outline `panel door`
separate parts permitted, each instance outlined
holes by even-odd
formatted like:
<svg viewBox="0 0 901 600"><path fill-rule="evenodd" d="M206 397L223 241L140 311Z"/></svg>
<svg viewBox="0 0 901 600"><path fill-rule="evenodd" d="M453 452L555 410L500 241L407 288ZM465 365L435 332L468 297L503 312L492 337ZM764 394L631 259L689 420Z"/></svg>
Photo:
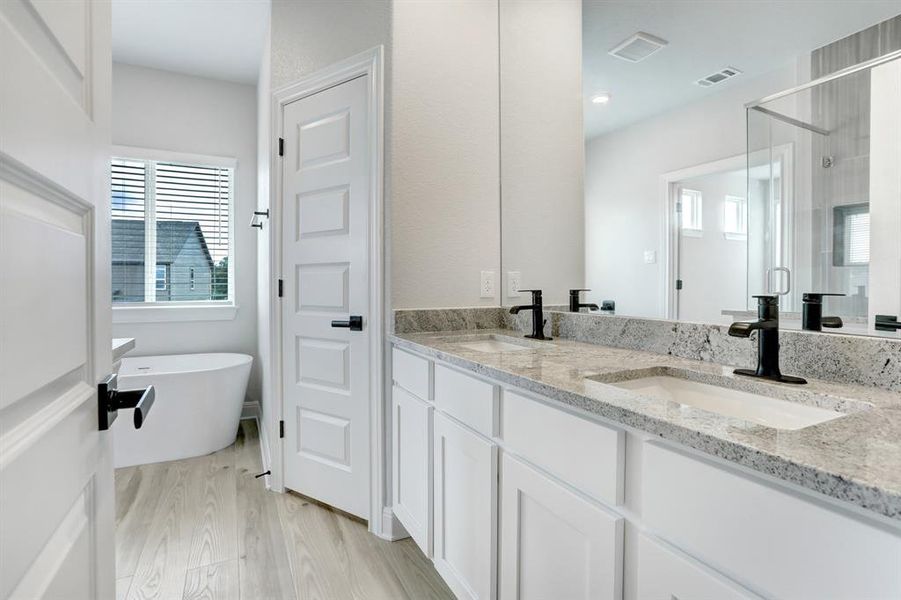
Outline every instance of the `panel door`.
<svg viewBox="0 0 901 600"><path fill-rule="evenodd" d="M109 3L88 1L6 0L0 3L0 598L90 600L115 597L114 496L110 433L98 431L97 382L111 370L109 227L109 112L111 67Z"/></svg>
<svg viewBox="0 0 901 600"><path fill-rule="evenodd" d="M436 569L458 598L489 600L496 598L497 546L497 446L479 435L436 411L434 418L434 562Z"/></svg>
<svg viewBox="0 0 901 600"><path fill-rule="evenodd" d="M284 294L282 299L285 438L285 486L367 520L369 516L369 414L370 407L369 284L370 163L367 116L368 76L363 76L286 105L284 112L283 202L282 239ZM347 320L351 314L363 317L363 331L331 327L332 320Z"/></svg>
<svg viewBox="0 0 901 600"><path fill-rule="evenodd" d="M708 568L653 540L644 534L639 534L638 541L637 597L643 600L706 600L710 599L723 600L753 600L759 597L718 575Z"/></svg>
<svg viewBox="0 0 901 600"><path fill-rule="evenodd" d="M392 394L392 408L393 510L395 515L428 557L432 552L432 406L395 385Z"/></svg>
<svg viewBox="0 0 901 600"><path fill-rule="evenodd" d="M501 473L500 596L502 600L538 600L550 598L565 598L569 600L609 600L622 598L623 518L586 500L509 455L504 454Z"/></svg>

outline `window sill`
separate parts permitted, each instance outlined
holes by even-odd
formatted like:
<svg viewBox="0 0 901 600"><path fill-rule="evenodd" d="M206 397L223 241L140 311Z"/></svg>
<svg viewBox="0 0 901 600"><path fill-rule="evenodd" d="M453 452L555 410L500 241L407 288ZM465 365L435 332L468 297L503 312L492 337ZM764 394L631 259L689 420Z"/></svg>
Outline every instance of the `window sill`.
<svg viewBox="0 0 901 600"><path fill-rule="evenodd" d="M690 237L699 238L703 237L703 230L699 229L692 229L684 228L680 231L684 237Z"/></svg>
<svg viewBox="0 0 901 600"><path fill-rule="evenodd" d="M723 235L725 240L734 241L747 241L747 234L736 233L730 232L724 232Z"/></svg>
<svg viewBox="0 0 901 600"><path fill-rule="evenodd" d="M229 321L235 319L238 306L233 304L187 304L164 305L156 304L140 305L136 304L122 305L113 305L112 316L113 323L193 322L206 321Z"/></svg>

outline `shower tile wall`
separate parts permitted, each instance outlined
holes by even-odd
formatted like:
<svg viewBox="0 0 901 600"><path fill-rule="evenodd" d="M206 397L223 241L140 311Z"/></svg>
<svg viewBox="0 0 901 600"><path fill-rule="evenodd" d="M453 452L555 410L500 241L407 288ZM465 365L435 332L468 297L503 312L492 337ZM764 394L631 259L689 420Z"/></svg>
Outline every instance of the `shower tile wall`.
<svg viewBox="0 0 901 600"><path fill-rule="evenodd" d="M811 96L812 122L831 131L828 137L816 135L812 136L812 199L813 263L812 284L816 291L845 291L851 297L839 299L832 304L832 309L841 314L867 316L867 266L833 266L833 210L835 206L869 203L870 73L866 71L814 89ZM811 77L817 78L901 48L901 15L811 52ZM826 169L822 163L825 157L832 158L832 165Z"/></svg>

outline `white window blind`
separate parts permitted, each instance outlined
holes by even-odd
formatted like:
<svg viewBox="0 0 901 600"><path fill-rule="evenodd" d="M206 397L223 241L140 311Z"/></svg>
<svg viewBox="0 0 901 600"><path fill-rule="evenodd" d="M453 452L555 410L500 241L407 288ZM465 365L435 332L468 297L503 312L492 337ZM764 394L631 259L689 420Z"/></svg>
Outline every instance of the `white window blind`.
<svg viewBox="0 0 901 600"><path fill-rule="evenodd" d="M723 204L723 227L724 233L738 236L747 234L747 203L745 198L726 195Z"/></svg>
<svg viewBox="0 0 901 600"><path fill-rule="evenodd" d="M230 301L229 266L231 253L229 232L233 176L232 168L150 160L112 159L112 301L118 303Z"/></svg>
<svg viewBox="0 0 901 600"><path fill-rule="evenodd" d="M694 190L683 189L680 196L681 206L681 226L683 231L696 232L702 231L703 227L702 214L703 216L702 192Z"/></svg>
<svg viewBox="0 0 901 600"><path fill-rule="evenodd" d="M852 265L865 265L869 263L870 251L870 216L869 212L859 212L846 214L844 223L845 233L844 239L845 243L845 255L847 264Z"/></svg>

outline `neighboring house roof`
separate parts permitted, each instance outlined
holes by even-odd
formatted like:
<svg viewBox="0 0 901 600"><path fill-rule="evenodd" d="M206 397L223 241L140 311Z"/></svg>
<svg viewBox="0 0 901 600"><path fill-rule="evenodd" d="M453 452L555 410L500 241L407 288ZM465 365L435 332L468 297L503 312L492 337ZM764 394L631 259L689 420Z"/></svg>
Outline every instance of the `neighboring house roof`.
<svg viewBox="0 0 901 600"><path fill-rule="evenodd" d="M159 220L157 224L157 264L171 264L176 261L189 238L194 234L198 237L204 256L212 269L214 263L209 251L203 231L197 221L167 221ZM113 219L111 223L112 245L112 263L117 264L144 264L144 254L145 222L141 220Z"/></svg>

